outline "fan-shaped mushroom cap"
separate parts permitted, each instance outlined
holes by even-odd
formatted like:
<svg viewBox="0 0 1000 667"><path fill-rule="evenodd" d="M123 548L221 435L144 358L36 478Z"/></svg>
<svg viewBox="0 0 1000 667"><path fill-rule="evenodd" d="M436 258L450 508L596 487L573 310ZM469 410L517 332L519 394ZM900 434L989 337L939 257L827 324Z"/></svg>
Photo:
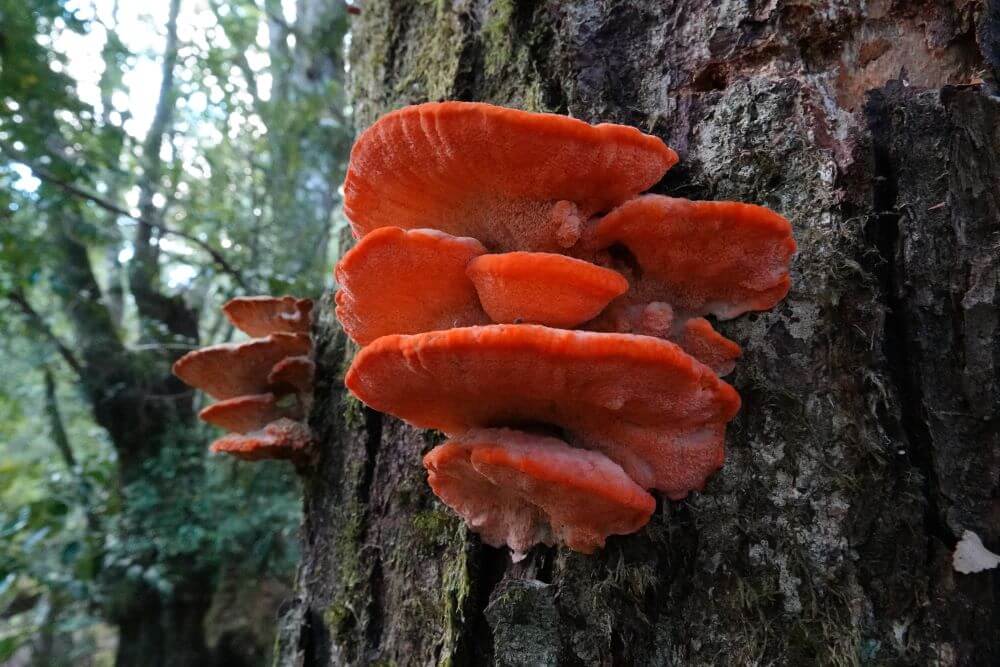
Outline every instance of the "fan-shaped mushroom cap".
<svg viewBox="0 0 1000 667"><path fill-rule="evenodd" d="M266 425L263 429L246 434L231 434L215 440L210 447L212 452L230 454L242 460L253 461L268 459L290 460L297 464L304 464L310 459L312 446L312 436L308 428L300 422L283 418Z"/></svg>
<svg viewBox="0 0 1000 667"><path fill-rule="evenodd" d="M274 333L309 333L311 324L311 314L313 303L310 299L298 299L288 296L281 297L261 296L239 297L230 300L223 307L224 314L235 327L252 337L262 337Z"/></svg>
<svg viewBox="0 0 1000 667"><path fill-rule="evenodd" d="M526 112L477 103L445 102L410 106L383 116L360 136L352 150L345 185L345 211L358 237L381 227L433 227L457 236L473 236L493 251L527 250L554 251L574 245L581 225L593 213L606 210L651 187L678 159L661 140L631 127L609 124L592 125L564 116Z"/></svg>
<svg viewBox="0 0 1000 667"><path fill-rule="evenodd" d="M265 393L228 399L206 406L199 414L199 418L206 422L231 432L246 433L264 428L268 423L283 418L301 419L302 408L293 395L279 398L272 393Z"/></svg>
<svg viewBox="0 0 1000 667"><path fill-rule="evenodd" d="M684 351L722 376L732 372L735 362L742 352L740 346L716 332L710 323L705 318L677 318L669 304L658 302L643 304L630 304L619 301L611 306L597 318L585 324L587 330L638 334L665 338L679 345Z"/></svg>
<svg viewBox="0 0 1000 667"><path fill-rule="evenodd" d="M348 335L363 346L381 336L394 333L414 333L490 322L479 303L475 288L464 272L471 259L487 251L476 239L452 236L432 229L403 230L398 227L383 227L367 235L339 261L335 273L340 289L336 294L337 316Z"/></svg>
<svg viewBox="0 0 1000 667"><path fill-rule="evenodd" d="M276 333L266 337L235 344L225 344L208 347L193 351L180 358L173 366L173 373L188 385L202 390L217 400L249 395L267 393L269 389L268 376L273 366L285 357L305 355L311 351L311 341L309 336L304 334Z"/></svg>
<svg viewBox="0 0 1000 667"><path fill-rule="evenodd" d="M719 375L724 376L732 372L735 367L735 361L741 356L742 351L739 345L718 333L705 318L691 318L685 322L678 342L685 351L709 367Z"/></svg>
<svg viewBox="0 0 1000 667"><path fill-rule="evenodd" d="M617 272L577 259L550 253L513 252L509 253L482 255L473 259L465 269L474 284L483 307L495 323L526 322L566 328L574 327L595 317L613 299L628 290L628 282Z"/></svg>
<svg viewBox="0 0 1000 667"><path fill-rule="evenodd" d="M269 385L277 387L286 386L290 387L300 394L312 394L315 369L315 363L306 355L301 356L288 357L278 362L271 370L267 379Z"/></svg>
<svg viewBox="0 0 1000 667"><path fill-rule="evenodd" d="M789 221L765 207L734 202L692 201L656 195L643 195L623 204L588 228L584 246L590 249L602 249L621 244L631 252L641 268L641 275L630 279L633 289L621 299L629 303L661 301L671 304L676 311L697 315L711 313L726 320L750 310L768 310L784 297L790 287L789 264L796 247Z"/></svg>
<svg viewBox="0 0 1000 667"><path fill-rule="evenodd" d="M670 342L645 336L560 330L536 325L490 325L404 336L383 336L357 354L344 382L359 399L375 409L395 415L415 425L457 435L472 428L542 422L564 428L572 444L604 452L644 488L656 487L676 499L701 486L722 463L725 425L739 409L739 395L711 371Z"/></svg>
<svg viewBox="0 0 1000 667"><path fill-rule="evenodd" d="M429 482L435 494L462 516L487 544L510 547L515 553L515 561L536 543L560 543L584 554L603 546L608 535L633 533L647 523L655 507L655 500L627 476L622 468L600 453L571 447L558 439L505 429L473 430L432 450L424 459Z"/></svg>

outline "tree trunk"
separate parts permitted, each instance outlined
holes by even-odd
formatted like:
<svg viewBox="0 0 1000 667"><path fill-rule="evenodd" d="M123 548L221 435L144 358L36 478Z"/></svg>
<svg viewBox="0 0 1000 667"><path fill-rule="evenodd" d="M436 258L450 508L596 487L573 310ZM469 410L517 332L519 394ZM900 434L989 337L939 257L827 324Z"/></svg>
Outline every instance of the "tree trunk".
<svg viewBox="0 0 1000 667"><path fill-rule="evenodd" d="M322 443L321 460L306 478L304 542L298 597L282 621L276 661L282 665L378 664L996 664L1000 659L997 570L958 575L950 555L963 531L972 530L994 551L1000 551L1000 101L993 95L1000 11L978 2L637 0L408 2L368 0L353 24L351 70L359 130L390 109L433 99L477 100L635 126L664 138L683 159L653 191L694 198L733 199L769 205L792 220L798 245L791 295L776 309L721 324L722 333L744 345L744 355L730 380L744 400L727 434L727 463L703 491L681 502L660 501L651 523L636 535L614 538L595 556L541 547L515 565L504 551L484 546L429 493L420 459L437 438L362 407L340 384L351 353L327 308L319 325L317 397L311 422Z"/></svg>

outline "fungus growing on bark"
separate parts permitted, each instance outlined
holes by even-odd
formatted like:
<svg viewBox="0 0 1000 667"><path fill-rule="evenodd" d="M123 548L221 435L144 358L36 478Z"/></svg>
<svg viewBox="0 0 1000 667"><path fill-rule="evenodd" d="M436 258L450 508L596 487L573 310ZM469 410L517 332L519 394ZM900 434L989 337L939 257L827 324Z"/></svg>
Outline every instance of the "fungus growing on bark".
<svg viewBox="0 0 1000 667"><path fill-rule="evenodd" d="M311 324L312 300L289 297L254 296L233 298L223 306L223 312L235 327L252 337L262 337L274 333L309 333Z"/></svg>
<svg viewBox="0 0 1000 667"><path fill-rule="evenodd" d="M219 401L201 410L199 418L233 433L218 439L211 446L212 452L226 452L248 461L269 458L290 459L298 465L307 462L311 449L309 429L297 420L304 418L312 399L313 363L309 357L313 347L309 332L312 302L306 299L259 297L242 297L229 301L223 310L233 324L251 335L266 335L242 343L217 345L190 352L175 362L173 373L188 385L200 389Z"/></svg>
<svg viewBox="0 0 1000 667"><path fill-rule="evenodd" d="M796 247L789 221L765 207L735 202L693 201L656 195L643 195L625 203L588 227L581 251L586 253L624 246L637 267L631 271L622 267L633 288L615 304L621 306L638 303L665 302L683 316L712 314L725 320L749 311L770 309L786 295L790 285L789 264Z"/></svg>
<svg viewBox="0 0 1000 667"><path fill-rule="evenodd" d="M362 345L344 380L351 393L373 408L398 416L416 427L441 429L452 438L425 457L431 486L488 544L506 544L519 554L535 543L561 543L587 553L600 546L608 534L633 532L649 518L653 499L641 489L656 488L675 500L699 489L722 463L725 427L739 409L739 395L717 375L731 372L741 348L715 331L705 314L725 318L774 306L789 290L789 262L795 247L788 221L766 208L730 202L696 202L640 193L658 181L678 157L658 139L635 129L471 103L447 102L414 106L385 115L362 134L353 148L345 186L345 210L359 243L338 265L337 313L347 333ZM559 430L566 441L500 427Z"/></svg>
<svg viewBox="0 0 1000 667"><path fill-rule="evenodd" d="M345 331L354 340L364 346L380 336L395 333L414 333L490 322L479 303L475 288L466 276L465 269L469 261L487 251L476 239L452 236L432 229L402 229L398 227L383 227L367 235L339 261L334 273L341 289L336 294L336 314Z"/></svg>
<svg viewBox="0 0 1000 667"><path fill-rule="evenodd" d="M307 396L311 397L315 371L315 364L307 355L288 357L276 363L269 373L267 378L268 384L274 387L290 387L300 396Z"/></svg>
<svg viewBox="0 0 1000 667"><path fill-rule="evenodd" d="M595 317L615 298L626 292L628 282L617 272L577 259L549 253L512 252L508 253L479 255L470 262L465 271L474 284L483 308L495 323L533 323L566 328L572 328Z"/></svg>
<svg viewBox="0 0 1000 667"><path fill-rule="evenodd" d="M173 366L173 373L185 383L201 390L218 400L269 392L268 375L276 364L286 357L306 355L311 352L311 340L307 334L273 333L264 338L254 339L242 343L215 345L190 352L179 359Z"/></svg>
<svg viewBox="0 0 1000 667"><path fill-rule="evenodd" d="M312 455L312 435L307 426L300 422L285 418L281 418L265 425L262 429L245 434L231 434L215 440L211 446L211 451L217 453L226 453L247 461L255 461L267 459L278 459L291 461L297 465L303 465L309 462Z"/></svg>
<svg viewBox="0 0 1000 667"><path fill-rule="evenodd" d="M668 339L680 346L683 350L721 375L728 375L735 366L735 361L742 353L740 346L716 332L708 320L698 317L676 317L670 305L663 302L653 302L646 304L636 304L618 303L610 307L598 318L586 324L588 330L632 333Z"/></svg>
<svg viewBox="0 0 1000 667"><path fill-rule="evenodd" d="M708 476L722 465L725 425L739 409L739 395L709 369L669 342L645 336L560 330L536 325L491 325L409 335L384 336L361 351L355 358L344 382L356 397L375 409L397 416L418 427L435 428L454 436L474 428L542 423L564 428L570 444L601 451L618 464L642 487L659 489L674 499L701 488Z"/></svg>
<svg viewBox="0 0 1000 667"><path fill-rule="evenodd" d="M572 447L558 439L505 429L472 430L433 449L424 459L430 485L436 495L459 514L488 545L510 547L517 562L535 544L563 544L576 551L590 553L603 546L608 535L633 533L646 524L655 508L655 501L616 464L600 453Z"/></svg>
<svg viewBox="0 0 1000 667"><path fill-rule="evenodd" d="M473 236L493 252L520 250L555 252L575 245L585 221L593 214L612 208L654 185L677 160L676 154L659 139L628 126L609 124L593 125L563 116L525 112L478 103L444 102L412 106L384 115L360 136L352 150L344 188L344 207L356 236L361 237L380 227L395 226L405 228L431 227L458 236Z"/></svg>
<svg viewBox="0 0 1000 667"><path fill-rule="evenodd" d="M201 420L230 432L246 433L264 428L268 423L283 418L299 419L303 417L302 408L294 396L277 397L272 393L241 396L217 402L206 407L198 414Z"/></svg>
<svg viewBox="0 0 1000 667"><path fill-rule="evenodd" d="M708 366L720 376L726 376L734 370L736 361L742 353L740 346L717 332L706 319L699 317L686 320L678 337L678 344L689 354Z"/></svg>

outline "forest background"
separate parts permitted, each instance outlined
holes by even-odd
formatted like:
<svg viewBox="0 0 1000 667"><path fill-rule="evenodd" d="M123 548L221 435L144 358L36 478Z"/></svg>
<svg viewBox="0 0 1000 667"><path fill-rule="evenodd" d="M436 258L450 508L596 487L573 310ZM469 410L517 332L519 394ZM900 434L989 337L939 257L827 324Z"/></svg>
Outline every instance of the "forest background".
<svg viewBox="0 0 1000 667"><path fill-rule="evenodd" d="M220 315L219 306L233 295L264 293L319 296L331 280L340 185L352 133L344 86L345 4L307 0L174 0L148 3L118 0L0 0L0 323L3 369L0 381L0 664L109 664L178 647L181 664L255 665L269 661L279 603L289 595L297 554L296 531L300 521L300 487L291 467L277 462L246 467L206 453L214 432L194 418L204 399L170 377L170 364L187 350L240 337Z"/></svg>

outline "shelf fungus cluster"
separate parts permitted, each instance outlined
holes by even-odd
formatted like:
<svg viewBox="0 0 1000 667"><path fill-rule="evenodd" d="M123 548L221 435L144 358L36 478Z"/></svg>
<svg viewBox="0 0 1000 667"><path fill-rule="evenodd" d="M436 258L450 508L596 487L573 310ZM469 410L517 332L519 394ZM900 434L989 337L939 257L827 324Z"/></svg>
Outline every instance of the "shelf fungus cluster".
<svg viewBox="0 0 1000 667"><path fill-rule="evenodd" d="M173 373L188 385L201 390L217 401L203 409L199 415L202 420L230 432L212 443L211 451L227 453L244 460L285 459L299 465L307 463L312 453L312 436L304 421L312 400L314 366L310 333L312 300L262 296L235 298L225 304L222 310L234 327L253 337L245 342L211 346L188 353L174 364Z"/></svg>
<svg viewBox="0 0 1000 667"><path fill-rule="evenodd" d="M717 332L706 316L724 319L773 307L789 291L789 266L795 247L788 220L763 207L731 202L697 202L644 193L678 160L676 154L657 138L625 126L587 123L561 116L521 112L482 104L449 102L413 106L386 115L361 135L352 152L345 187L345 208L358 242L337 265L336 312L345 332L362 346L346 376L346 385L363 403L420 427L441 430L450 438L423 458L432 490L490 545L507 546L519 557L535 544L562 544L588 554L603 546L608 535L634 533L648 521L656 505L650 489L677 500L700 488L723 463L725 426L739 410L740 396L721 377L732 370L741 348Z"/></svg>

